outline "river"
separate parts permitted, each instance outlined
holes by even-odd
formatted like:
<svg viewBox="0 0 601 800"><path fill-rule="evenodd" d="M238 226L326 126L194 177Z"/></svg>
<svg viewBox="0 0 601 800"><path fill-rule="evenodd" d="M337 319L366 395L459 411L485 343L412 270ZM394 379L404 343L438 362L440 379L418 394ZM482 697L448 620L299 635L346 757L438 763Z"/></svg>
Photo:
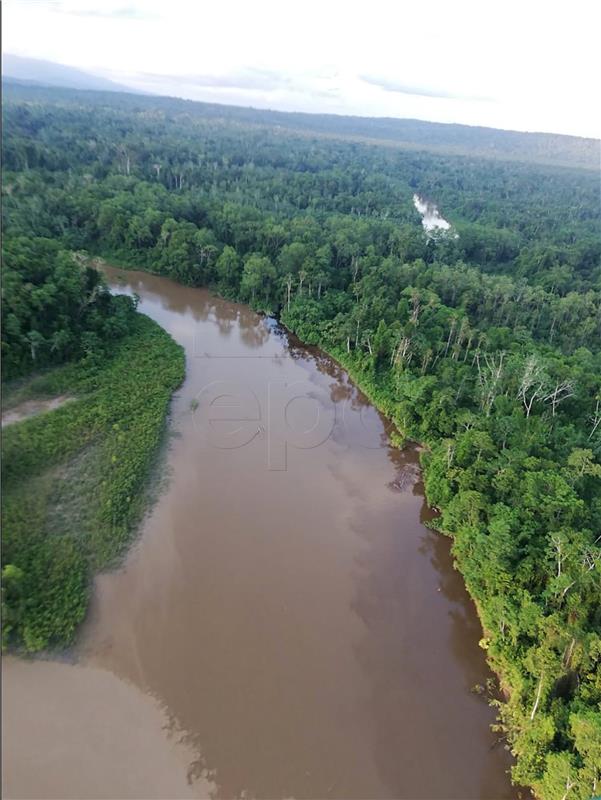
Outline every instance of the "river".
<svg viewBox="0 0 601 800"><path fill-rule="evenodd" d="M4 797L57 798L407 798L497 800L515 797L507 776L509 757L488 728L494 717L485 700L471 689L491 677L477 643L482 634L475 611L452 564L448 540L423 526L428 518L415 448L395 449L388 443L387 424L335 362L315 349L304 347L272 322L203 290L186 288L160 277L106 268L113 288L140 295L140 309L167 329L187 350L187 378L173 400L165 465L166 482L121 568L97 577L92 605L75 649L61 662L4 659Z"/></svg>

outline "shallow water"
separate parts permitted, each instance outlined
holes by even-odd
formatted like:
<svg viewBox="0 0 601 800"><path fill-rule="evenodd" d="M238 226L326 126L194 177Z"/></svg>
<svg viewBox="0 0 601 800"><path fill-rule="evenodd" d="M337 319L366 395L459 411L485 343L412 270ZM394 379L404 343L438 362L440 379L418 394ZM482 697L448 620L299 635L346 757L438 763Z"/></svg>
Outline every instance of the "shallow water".
<svg viewBox="0 0 601 800"><path fill-rule="evenodd" d="M158 321L187 349L187 377L172 405L172 438L165 465L169 480L121 569L97 577L92 607L71 664L7 660L4 672L4 783L6 797L425 798L511 798L508 756L489 729L494 714L472 688L491 677L477 643L482 634L474 609L452 564L448 541L422 525L427 518L415 449L392 449L386 435L387 424L331 359L296 342L271 321L202 290L185 288L158 276L106 268L113 287L140 295L140 309Z"/></svg>

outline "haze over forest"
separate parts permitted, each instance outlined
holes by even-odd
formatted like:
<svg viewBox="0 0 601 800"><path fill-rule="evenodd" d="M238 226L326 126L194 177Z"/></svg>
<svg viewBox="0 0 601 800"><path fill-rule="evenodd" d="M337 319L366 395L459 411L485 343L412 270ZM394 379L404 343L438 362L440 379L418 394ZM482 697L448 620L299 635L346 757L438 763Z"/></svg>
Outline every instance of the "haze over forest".
<svg viewBox="0 0 601 800"><path fill-rule="evenodd" d="M220 104L192 103L171 98L164 101L169 108L177 107L184 113L208 115L242 123L264 126L269 129L274 126L307 134L383 144L388 146L431 150L458 154L538 162L562 166L577 166L595 170L599 168L600 141L596 139L544 133L528 133L454 124L438 123L407 119L377 118L254 109ZM5 54L4 59L4 82L9 83L129 93L133 92L141 95L137 102L143 104L143 96L148 94L84 71L37 59L24 58ZM153 104L162 102L156 97Z"/></svg>
<svg viewBox="0 0 601 800"><path fill-rule="evenodd" d="M599 7L585 0L573 0L568 11L563 3L510 0L483 5L472 0L432 1L425 5L374 0L370 3L311 0L284 8L274 0L259 0L251 4L231 2L204 4L173 0L169 4L156 0L57 0L9 1L3 4L4 51L20 56L42 59L83 70L138 91L257 108L450 122L524 131L541 131L598 137L601 133L599 116L592 100L597 94Z"/></svg>

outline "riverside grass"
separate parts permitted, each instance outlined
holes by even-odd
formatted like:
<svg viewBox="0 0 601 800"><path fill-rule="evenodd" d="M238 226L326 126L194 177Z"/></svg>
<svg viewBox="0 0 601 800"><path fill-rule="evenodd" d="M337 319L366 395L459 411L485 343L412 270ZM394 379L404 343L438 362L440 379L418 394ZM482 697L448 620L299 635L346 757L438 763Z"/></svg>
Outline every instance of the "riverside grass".
<svg viewBox="0 0 601 800"><path fill-rule="evenodd" d="M76 398L65 406L7 427L3 432L2 453L2 514L4 555L2 612L3 620L3 647L9 645L31 652L70 644L86 612L93 573L112 564L124 551L143 510L146 497L145 486L162 437L171 394L183 381L185 366L183 350L161 327L144 315L136 313L130 333L117 343L110 358L72 363L38 376L17 390L23 396L31 397L68 392Z"/></svg>

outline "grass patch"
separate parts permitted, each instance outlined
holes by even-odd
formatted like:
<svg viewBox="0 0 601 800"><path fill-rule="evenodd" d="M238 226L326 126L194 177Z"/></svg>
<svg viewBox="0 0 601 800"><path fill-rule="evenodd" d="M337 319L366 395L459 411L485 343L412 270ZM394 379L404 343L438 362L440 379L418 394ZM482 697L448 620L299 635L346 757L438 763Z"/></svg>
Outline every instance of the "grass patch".
<svg viewBox="0 0 601 800"><path fill-rule="evenodd" d="M57 410L11 425L3 431L2 498L3 545L3 641L30 651L69 644L86 612L92 572L113 563L123 552L143 511L146 483L160 444L171 394L184 378L184 352L163 329L143 315L136 315L131 333L117 344L111 357L102 361L86 361L57 368L9 388L9 399L23 400L69 392L77 398Z"/></svg>
<svg viewBox="0 0 601 800"><path fill-rule="evenodd" d="M72 394L76 388L77 376L81 374L81 367L77 364L68 364L58 367L50 368L27 376L14 379L2 385L2 392L1 407L3 413L12 409L29 400L46 400L70 391Z"/></svg>

